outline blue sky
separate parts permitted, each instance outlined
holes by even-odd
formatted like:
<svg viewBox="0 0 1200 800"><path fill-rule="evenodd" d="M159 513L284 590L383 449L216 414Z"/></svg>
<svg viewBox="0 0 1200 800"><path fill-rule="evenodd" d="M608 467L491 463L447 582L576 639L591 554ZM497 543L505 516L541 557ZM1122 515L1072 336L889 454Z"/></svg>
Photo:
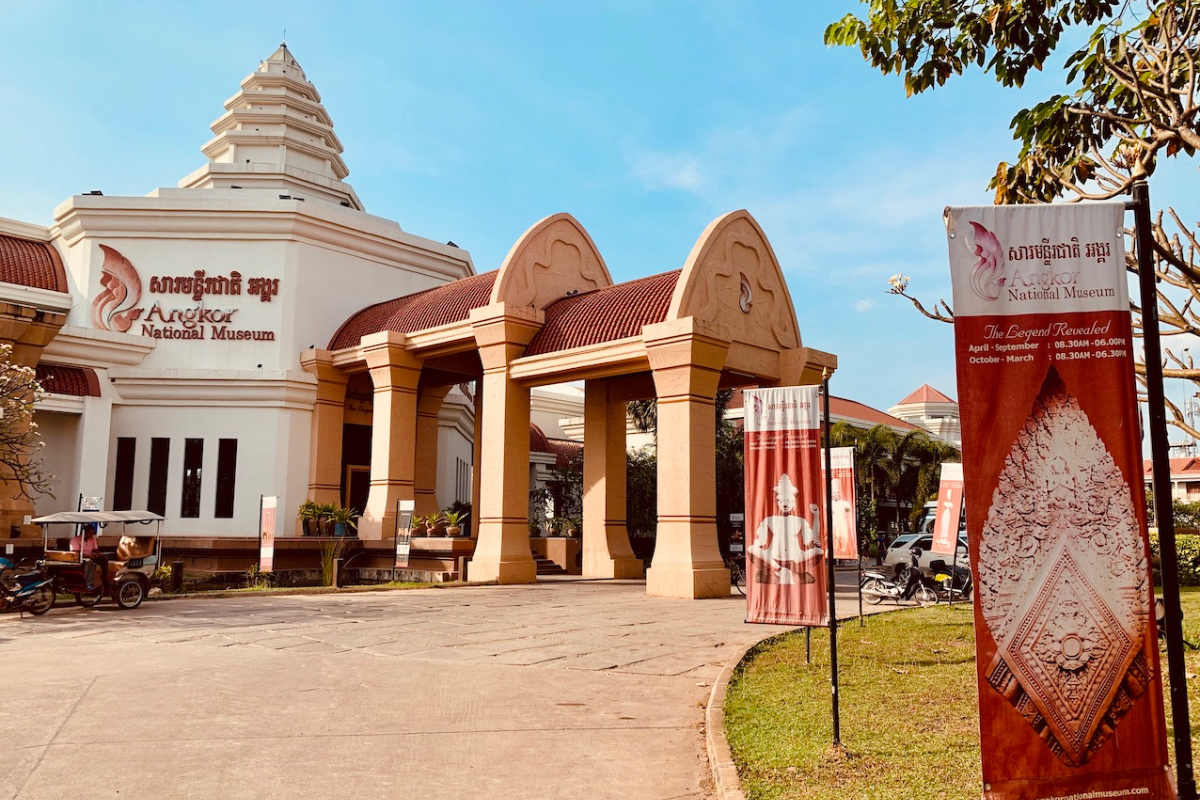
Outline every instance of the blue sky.
<svg viewBox="0 0 1200 800"><path fill-rule="evenodd" d="M618 282L680 267L705 224L725 211L747 207L766 229L788 278L805 343L840 355L833 392L885 409L925 382L956 397L951 327L923 319L901 299L886 295L888 276L903 271L921 297L950 296L942 206L990 203L986 185L998 162L1017 154L1006 126L1016 110L1062 88L1062 72L1050 69L1021 91L1000 89L989 77L969 77L921 97L905 98L901 80L872 72L856 50L823 46L824 26L861 6L854 2L518 2L203 4L0 2L10 36L0 54L0 153L0 216L48 225L54 206L72 194L99 188L109 195L140 195L175 182L205 162L199 148L239 82L287 36L289 47L321 93L343 145L352 183L369 212L395 220L409 232L469 248L479 272L497 267L514 240L534 221L557 211L571 212L588 228ZM1160 171L1152 187L1157 203L1186 195L1195 173L1188 168Z"/></svg>

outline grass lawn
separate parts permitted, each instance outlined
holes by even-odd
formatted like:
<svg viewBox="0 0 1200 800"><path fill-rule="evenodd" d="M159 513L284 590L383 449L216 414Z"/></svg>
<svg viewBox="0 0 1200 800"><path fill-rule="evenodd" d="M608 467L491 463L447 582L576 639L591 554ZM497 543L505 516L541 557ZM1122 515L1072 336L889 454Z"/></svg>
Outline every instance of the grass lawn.
<svg viewBox="0 0 1200 800"><path fill-rule="evenodd" d="M805 633L789 633L769 640L752 650L731 681L726 698L725 728L747 797L753 800L780 798L890 800L937 798L975 800L981 793L972 609L958 604L900 611L869 618L865 629L855 620L842 624L838 637L842 749L832 748L828 631L812 631L812 663L805 664ZM1200 652L1186 652L1193 747L1200 727L1200 688L1192 677L1200 671ZM1183 589L1185 639L1200 640L1200 589Z"/></svg>

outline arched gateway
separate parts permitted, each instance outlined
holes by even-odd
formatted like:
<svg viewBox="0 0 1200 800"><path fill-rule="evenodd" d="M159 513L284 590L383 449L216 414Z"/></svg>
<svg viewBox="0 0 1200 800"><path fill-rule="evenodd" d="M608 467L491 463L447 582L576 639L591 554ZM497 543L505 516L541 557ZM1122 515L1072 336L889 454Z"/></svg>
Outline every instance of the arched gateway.
<svg viewBox="0 0 1200 800"><path fill-rule="evenodd" d="M365 539L390 537L398 499L415 499L417 514L436 512L437 412L451 385L476 380L475 499L478 540L471 565L471 579L511 583L532 582L537 578L528 538L530 388L534 386L585 380L583 572L590 577L641 577L642 564L632 553L625 526L625 403L631 399L658 399L658 528L654 560L646 575L650 595L689 598L728 596L729 578L718 549L715 510L714 397L719 388L814 383L837 363L833 355L802 346L794 309L774 252L756 221L744 209L717 218L700 236L682 269L615 285L590 236L572 216L563 213L542 220L519 237L499 269L368 307L346 321L325 350L309 350L301 358L306 370L318 377L319 395L313 418L310 498L324 503L338 499L346 386L353 373L369 372L374 394L370 491L359 533Z"/></svg>

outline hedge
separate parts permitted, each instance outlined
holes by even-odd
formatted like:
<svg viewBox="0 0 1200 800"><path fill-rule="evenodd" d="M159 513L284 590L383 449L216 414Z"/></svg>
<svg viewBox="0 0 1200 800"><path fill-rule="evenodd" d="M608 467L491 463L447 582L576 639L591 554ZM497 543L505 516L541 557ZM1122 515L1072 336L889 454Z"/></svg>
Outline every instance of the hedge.
<svg viewBox="0 0 1200 800"><path fill-rule="evenodd" d="M1178 559L1179 582L1181 586L1200 586L1200 532L1192 532L1184 533L1180 532L1175 535ZM1157 532L1151 529L1149 536L1150 538L1153 578L1156 585L1161 586L1162 582L1159 542Z"/></svg>

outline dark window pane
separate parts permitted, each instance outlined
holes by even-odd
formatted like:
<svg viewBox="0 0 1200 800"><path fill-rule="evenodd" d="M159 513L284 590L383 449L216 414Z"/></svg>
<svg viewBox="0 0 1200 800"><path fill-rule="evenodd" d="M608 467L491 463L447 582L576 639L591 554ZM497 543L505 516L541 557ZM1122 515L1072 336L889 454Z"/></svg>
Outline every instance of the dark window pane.
<svg viewBox="0 0 1200 800"><path fill-rule="evenodd" d="M200 513L201 476L204 440L188 438L185 442L184 462L181 507L181 518L198 518Z"/></svg>
<svg viewBox="0 0 1200 800"><path fill-rule="evenodd" d="M232 518L234 514L234 504L236 473L237 439L220 439L219 444L217 472L217 491L215 513L215 518Z"/></svg>
<svg viewBox="0 0 1200 800"><path fill-rule="evenodd" d="M136 443L136 439L131 437L118 437L117 442L114 488L113 510L132 510Z"/></svg>
<svg viewBox="0 0 1200 800"><path fill-rule="evenodd" d="M166 504L168 469L170 446L170 438L151 438L151 453L149 477L149 487L147 503L147 510L166 517Z"/></svg>

